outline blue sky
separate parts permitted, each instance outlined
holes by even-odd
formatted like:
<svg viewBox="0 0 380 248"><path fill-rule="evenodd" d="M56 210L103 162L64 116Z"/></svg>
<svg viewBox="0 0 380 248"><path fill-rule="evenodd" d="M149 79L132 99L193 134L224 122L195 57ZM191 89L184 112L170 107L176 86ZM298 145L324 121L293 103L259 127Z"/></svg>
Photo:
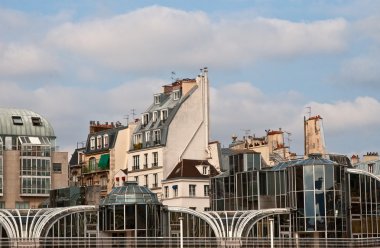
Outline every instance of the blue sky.
<svg viewBox="0 0 380 248"><path fill-rule="evenodd" d="M126 116L132 117L132 108L139 115L146 109L161 86L171 82L171 72L175 71L177 77L195 77L203 66L208 66L211 85L211 138L227 146L233 133L243 137L246 129L257 136L263 135L265 129L283 129L291 133L291 150L299 154L303 152L302 121L310 105L312 115L321 115L324 119L327 148L329 152L351 155L379 151L380 93L380 1L361 0L357 1L307 1L291 0L266 1L262 0L208 1L120 1L72 0L62 1L40 0L28 1L2 0L0 6L0 106L32 109L46 117L53 124L61 149L71 153L77 142L85 140L90 120L126 122Z"/></svg>

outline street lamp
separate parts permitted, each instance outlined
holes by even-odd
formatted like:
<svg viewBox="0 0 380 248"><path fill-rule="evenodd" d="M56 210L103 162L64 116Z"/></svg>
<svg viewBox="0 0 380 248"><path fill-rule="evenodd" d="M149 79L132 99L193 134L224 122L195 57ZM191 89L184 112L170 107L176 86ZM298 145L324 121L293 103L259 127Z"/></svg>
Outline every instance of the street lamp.
<svg viewBox="0 0 380 248"><path fill-rule="evenodd" d="M270 228L270 236L271 248L274 248L274 220L273 218L269 218Z"/></svg>

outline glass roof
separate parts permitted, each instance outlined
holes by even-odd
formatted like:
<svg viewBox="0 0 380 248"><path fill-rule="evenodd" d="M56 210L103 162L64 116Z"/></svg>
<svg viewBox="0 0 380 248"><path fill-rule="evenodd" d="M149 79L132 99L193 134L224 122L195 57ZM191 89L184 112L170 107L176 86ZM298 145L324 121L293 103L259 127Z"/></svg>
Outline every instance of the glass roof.
<svg viewBox="0 0 380 248"><path fill-rule="evenodd" d="M309 156L307 159L299 160L293 160L279 163L271 169L274 171L282 170L285 169L290 166L298 166L317 165L335 165L339 164L331 160L323 158L321 154L309 154Z"/></svg>
<svg viewBox="0 0 380 248"><path fill-rule="evenodd" d="M110 205L135 204L160 204L156 194L146 187L137 185L137 182L125 182L123 186L113 188L111 192L102 200L100 204L101 206Z"/></svg>

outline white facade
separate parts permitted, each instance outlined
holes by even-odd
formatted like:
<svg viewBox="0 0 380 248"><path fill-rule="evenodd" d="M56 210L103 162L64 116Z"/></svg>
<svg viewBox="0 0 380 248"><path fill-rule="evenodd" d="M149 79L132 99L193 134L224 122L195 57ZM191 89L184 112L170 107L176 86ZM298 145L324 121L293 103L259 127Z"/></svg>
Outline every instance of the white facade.
<svg viewBox="0 0 380 248"><path fill-rule="evenodd" d="M139 185L147 185L153 192L158 193L159 198L164 195L162 183L172 171L181 159L206 160L210 158L209 141L209 99L207 69L205 68L202 73L195 79L188 79L178 80L170 85L164 86L162 93L153 95L152 104L143 114L138 126L136 128L131 139L131 146L128 153L128 160L127 164L128 172L128 180L132 181L137 179ZM197 190L203 191L203 185L209 181L195 181ZM208 197L200 196L186 199L189 200L202 200L208 203ZM165 201L169 204L177 204L177 200L172 201ZM185 206L184 199L180 206Z"/></svg>

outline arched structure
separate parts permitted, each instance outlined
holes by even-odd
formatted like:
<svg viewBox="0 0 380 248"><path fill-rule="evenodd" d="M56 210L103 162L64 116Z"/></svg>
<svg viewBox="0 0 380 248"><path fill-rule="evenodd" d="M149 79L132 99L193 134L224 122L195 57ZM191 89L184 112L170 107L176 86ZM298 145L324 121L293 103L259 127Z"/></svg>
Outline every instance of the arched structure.
<svg viewBox="0 0 380 248"><path fill-rule="evenodd" d="M290 214L290 209L284 208L265 209L261 210L241 211L220 211L200 212L192 210L187 208L175 207L168 207L169 212L176 212L180 213L193 215L205 221L210 227L213 231L216 238L240 238L246 236L257 222L266 217L279 215Z"/></svg>
<svg viewBox="0 0 380 248"><path fill-rule="evenodd" d="M0 209L0 224L7 234L7 238L16 239L36 239L44 237L48 234L51 227L60 219L68 215L80 212L98 211L96 206L73 206L75 207L57 208L31 209Z"/></svg>

